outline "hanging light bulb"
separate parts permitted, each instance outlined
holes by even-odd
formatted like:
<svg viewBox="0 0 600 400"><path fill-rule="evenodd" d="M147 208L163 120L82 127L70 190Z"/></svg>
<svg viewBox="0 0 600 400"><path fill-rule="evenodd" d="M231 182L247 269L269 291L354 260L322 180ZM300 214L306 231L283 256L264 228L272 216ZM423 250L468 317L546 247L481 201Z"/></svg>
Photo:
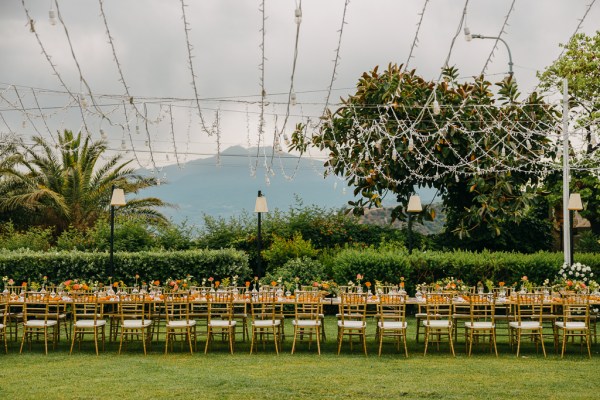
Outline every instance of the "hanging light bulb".
<svg viewBox="0 0 600 400"><path fill-rule="evenodd" d="M139 125L136 124L135 130L136 132L136 134L140 134L140 130Z"/></svg>
<svg viewBox="0 0 600 400"><path fill-rule="evenodd" d="M250 176L254 178L256 175L256 169L252 166L250 169Z"/></svg>
<svg viewBox="0 0 600 400"><path fill-rule="evenodd" d="M296 24L300 24L302 21L302 10L300 8L296 8L295 11L295 22Z"/></svg>
<svg viewBox="0 0 600 400"><path fill-rule="evenodd" d="M342 190L342 194L345 195L346 193L346 187L343 187Z"/></svg>
<svg viewBox="0 0 600 400"><path fill-rule="evenodd" d="M166 161L170 161L170 159L169 154L166 154Z"/></svg>
<svg viewBox="0 0 600 400"><path fill-rule="evenodd" d="M472 40L472 35L469 28L467 27L465 27L464 30L465 39L468 43L469 42Z"/></svg>
<svg viewBox="0 0 600 400"><path fill-rule="evenodd" d="M296 106L297 104L297 97L295 93L296 92L292 92L290 96L290 103L292 106Z"/></svg>
<svg viewBox="0 0 600 400"><path fill-rule="evenodd" d="M56 16L56 12L53 8L53 4L51 1L51 8L49 11L49 21L52 26L55 26L57 22Z"/></svg>
<svg viewBox="0 0 600 400"><path fill-rule="evenodd" d="M370 161L370 157L368 153L366 154L365 155L364 160L365 162L369 162Z"/></svg>
<svg viewBox="0 0 600 400"><path fill-rule="evenodd" d="M408 149L411 153L414 149L414 142L412 136L411 138L409 138Z"/></svg>
<svg viewBox="0 0 600 400"><path fill-rule="evenodd" d="M394 148L392 152L392 160L395 161L397 160L398 156L397 150Z"/></svg>
<svg viewBox="0 0 600 400"><path fill-rule="evenodd" d="M289 146L290 144L289 138L287 134L288 133L284 133L284 142L286 146Z"/></svg>
<svg viewBox="0 0 600 400"><path fill-rule="evenodd" d="M529 150L531 150L532 146L530 141L528 138L526 141L526 148Z"/></svg>
<svg viewBox="0 0 600 400"><path fill-rule="evenodd" d="M80 104L83 109L86 109L87 107L87 102L85 96L82 94L80 94Z"/></svg>
<svg viewBox="0 0 600 400"><path fill-rule="evenodd" d="M106 140L107 138L107 136L104 130L102 129L100 129L100 135L102 139L102 140Z"/></svg>
<svg viewBox="0 0 600 400"><path fill-rule="evenodd" d="M144 144L147 148L149 146L149 142L147 139L144 143Z"/></svg>
<svg viewBox="0 0 600 400"><path fill-rule="evenodd" d="M267 174L266 176L265 174L265 184L268 186L270 186L270 179Z"/></svg>
<svg viewBox="0 0 600 400"><path fill-rule="evenodd" d="M504 145L501 150L501 156L504 157L506 156L506 151Z"/></svg>
<svg viewBox="0 0 600 400"><path fill-rule="evenodd" d="M338 181L334 182L333 186L333 190L335 191L337 187L337 182Z"/></svg>
<svg viewBox="0 0 600 400"><path fill-rule="evenodd" d="M161 182L161 179L159 178L157 178L156 182L157 186L160 186Z"/></svg>
<svg viewBox="0 0 600 400"><path fill-rule="evenodd" d="M433 102L432 107L433 115L438 115L441 113L441 109L438 101L436 98Z"/></svg>
<svg viewBox="0 0 600 400"><path fill-rule="evenodd" d="M455 180L458 184L460 180L458 174L455 174Z"/></svg>
<svg viewBox="0 0 600 400"><path fill-rule="evenodd" d="M26 128L27 122L26 124L26 120L23 120L22 123L22 128Z"/></svg>
<svg viewBox="0 0 600 400"><path fill-rule="evenodd" d="M597 136L593 134L591 134L590 143L592 146L596 146L598 143Z"/></svg>
<svg viewBox="0 0 600 400"><path fill-rule="evenodd" d="M126 149L126 143L124 139L123 139L121 143L121 149L124 150Z"/></svg>

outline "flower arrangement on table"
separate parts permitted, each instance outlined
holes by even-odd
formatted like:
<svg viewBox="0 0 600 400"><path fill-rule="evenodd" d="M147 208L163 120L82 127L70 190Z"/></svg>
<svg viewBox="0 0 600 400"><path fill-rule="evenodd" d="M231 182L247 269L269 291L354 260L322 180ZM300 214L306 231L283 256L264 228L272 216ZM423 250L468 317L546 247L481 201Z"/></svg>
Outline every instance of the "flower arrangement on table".
<svg viewBox="0 0 600 400"><path fill-rule="evenodd" d="M564 291L580 293L590 291L597 291L599 285L594 279L594 274L589 266L579 263L574 263L570 265L564 263L558 272L555 282L553 286L553 290L558 291Z"/></svg>
<svg viewBox="0 0 600 400"><path fill-rule="evenodd" d="M437 291L438 290L453 291L466 292L469 290L469 286L460 279L452 277L447 277L442 279L435 282L434 285Z"/></svg>

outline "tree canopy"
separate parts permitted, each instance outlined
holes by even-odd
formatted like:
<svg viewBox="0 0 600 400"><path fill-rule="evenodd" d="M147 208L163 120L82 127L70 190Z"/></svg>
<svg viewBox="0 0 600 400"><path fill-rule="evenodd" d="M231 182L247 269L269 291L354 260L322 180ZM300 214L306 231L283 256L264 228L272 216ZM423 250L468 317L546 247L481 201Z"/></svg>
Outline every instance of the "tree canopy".
<svg viewBox="0 0 600 400"><path fill-rule="evenodd" d="M21 144L16 151L2 160L0 172L0 218L25 221L30 225L47 226L54 227L58 234L70 226L83 230L92 226L100 216L105 215L110 203L112 185L120 187L127 193L137 193L142 189L156 185L155 178L138 175L128 166L131 161L122 161L123 156L119 154L108 157L105 163L101 161L107 150L107 145L105 141L94 142L89 136L83 137L80 131L76 136L70 131L66 130L58 135L56 148L42 137L33 137L34 146ZM145 216L150 222L165 222L166 218L155 208L167 205L158 198L130 198L120 212Z"/></svg>

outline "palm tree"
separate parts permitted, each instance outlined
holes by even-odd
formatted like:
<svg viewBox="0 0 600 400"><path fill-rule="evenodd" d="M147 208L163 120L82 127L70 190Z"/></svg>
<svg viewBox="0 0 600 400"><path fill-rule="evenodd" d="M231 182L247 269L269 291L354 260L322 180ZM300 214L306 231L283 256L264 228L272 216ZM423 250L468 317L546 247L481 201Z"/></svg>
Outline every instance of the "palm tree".
<svg viewBox="0 0 600 400"><path fill-rule="evenodd" d="M133 169L128 167L132 160L122 162L123 155L119 154L108 158L103 164L100 160L107 149L106 141L95 142L88 136L82 138L81 132L76 135L66 129L58 138L57 150L42 137L33 137L34 146L21 145L22 151L15 153L0 163L0 213L18 215L26 214L26 219L35 225L54 226L58 234L70 226L84 230L94 225L98 218L106 214L110 201L112 186L116 185L128 193L137 193L142 189L157 185L155 178L135 174ZM160 223L168 221L155 207L169 206L158 198L138 198L129 200L120 213L142 216L152 223Z"/></svg>

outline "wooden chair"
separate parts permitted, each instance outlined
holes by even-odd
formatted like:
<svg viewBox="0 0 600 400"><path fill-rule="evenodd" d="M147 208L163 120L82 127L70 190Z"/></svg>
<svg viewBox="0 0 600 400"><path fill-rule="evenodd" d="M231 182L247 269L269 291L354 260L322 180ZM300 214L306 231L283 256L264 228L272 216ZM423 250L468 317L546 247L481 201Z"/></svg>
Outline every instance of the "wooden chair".
<svg viewBox="0 0 600 400"><path fill-rule="evenodd" d="M589 358L591 358L591 346L590 311L589 296L581 294L568 294L563 296L562 303L562 317L555 322L554 338L556 349L559 342L559 335L561 339L561 358L563 358L566 349L566 345L569 339L574 340L579 338L582 348L585 341Z"/></svg>
<svg viewBox="0 0 600 400"><path fill-rule="evenodd" d="M224 338L228 339L230 353L234 354L235 332L235 328L238 322L234 320L233 295L228 292L217 292L207 297L208 305L207 339L205 347L205 354L207 353L210 343L214 341L214 337L215 333L219 333Z"/></svg>
<svg viewBox="0 0 600 400"><path fill-rule="evenodd" d="M57 328L58 322L51 311L51 306L49 302L49 297L40 294L36 292L31 292L26 294L25 300L23 306L23 334L20 349L20 353L22 353L25 342L28 342L30 348L34 337L43 336L45 351L46 355L48 352L48 338L52 340L53 350L58 342L58 332Z"/></svg>
<svg viewBox="0 0 600 400"><path fill-rule="evenodd" d="M397 350L400 351L400 341L403 341L405 357L408 357L407 344L406 302L406 296L395 293L393 294L389 293L380 296L380 300L378 304L378 310L377 317L378 321L377 328L377 336L379 340L379 348L378 355L381 356L383 341L384 337L390 337L395 339Z"/></svg>
<svg viewBox="0 0 600 400"><path fill-rule="evenodd" d="M79 342L79 348L81 348L81 343L85 335L92 335L94 340L96 355L99 355L98 339L101 338L103 352L105 347L105 331L106 321L103 314L103 305L98 303L98 295L94 293L72 293L72 306L73 324L72 341L69 354L72 354L76 340Z"/></svg>
<svg viewBox="0 0 600 400"><path fill-rule="evenodd" d="M13 305L9 304L7 309L6 322L5 326L9 341L18 341L18 334L23 322L23 316L22 305ZM8 285L4 287L8 293L7 294L9 300L17 300L20 298L25 298L25 287L14 285Z"/></svg>
<svg viewBox="0 0 600 400"><path fill-rule="evenodd" d="M528 293L517 293L516 297L517 302L514 308L515 316L515 320L509 323L511 348L516 338L517 344L517 350L516 355L519 356L520 349L522 341L522 336L529 336L536 342L536 351L540 343L545 357L546 357L545 347L544 346L543 326L544 294Z"/></svg>
<svg viewBox="0 0 600 400"><path fill-rule="evenodd" d="M481 339L489 339L490 350L494 350L496 357L498 356L496 341L495 306L496 299L495 294L490 295L484 294L485 295L476 294L469 296L469 321L464 322L465 330L465 347L470 357L472 353L473 344L478 342Z"/></svg>
<svg viewBox="0 0 600 400"><path fill-rule="evenodd" d="M449 293L426 293L425 309L426 317L423 323L425 330L425 346L424 355L428 354L427 353L429 342L436 342L438 349L441 341L444 336L448 337L449 346L453 356L455 355L453 343L453 307L452 300L453 294Z"/></svg>
<svg viewBox="0 0 600 400"><path fill-rule="evenodd" d="M0 339L3 341L5 349L5 353L9 352L8 351L7 338L7 317L9 310L8 302L9 298L8 295L0 295Z"/></svg>
<svg viewBox="0 0 600 400"><path fill-rule="evenodd" d="M357 336L362 343L364 354L367 355L366 338L366 325L367 294L363 293L342 293L339 307L338 322L338 356L340 353L344 337L347 336L349 340L351 351L353 344L353 338Z"/></svg>
<svg viewBox="0 0 600 400"><path fill-rule="evenodd" d="M145 295L134 294L120 296L118 313L120 321L120 337L118 354L121 354L123 343L136 339L141 341L143 346L144 355L147 355L147 348L151 345L152 323L152 318L148 304L146 302Z"/></svg>
<svg viewBox="0 0 600 400"><path fill-rule="evenodd" d="M165 332L165 355L169 350L169 344L172 352L174 341L178 338L182 338L182 345L185 340L189 346L190 355L192 354L196 345L196 321L190 315L190 299L187 292L179 292L165 295L164 302Z"/></svg>
<svg viewBox="0 0 600 400"><path fill-rule="evenodd" d="M265 347L265 339L272 335L276 353L279 354L279 348L281 344L281 327L282 321L280 315L280 308L276 301L276 294L272 291L262 291L257 294L256 298L252 298L251 305L251 313L252 317L251 330L251 346L250 353L252 354L255 348L257 348L259 339Z"/></svg>
<svg viewBox="0 0 600 400"><path fill-rule="evenodd" d="M295 295L294 314L294 319L292 322L294 329L294 335L291 353L294 355L296 344L299 337L301 341L305 336L308 336L309 342L309 349L312 343L314 334L317 345L318 354L320 355L321 330L323 329L321 315L322 317L322 295L318 292L312 291L296 291Z"/></svg>

